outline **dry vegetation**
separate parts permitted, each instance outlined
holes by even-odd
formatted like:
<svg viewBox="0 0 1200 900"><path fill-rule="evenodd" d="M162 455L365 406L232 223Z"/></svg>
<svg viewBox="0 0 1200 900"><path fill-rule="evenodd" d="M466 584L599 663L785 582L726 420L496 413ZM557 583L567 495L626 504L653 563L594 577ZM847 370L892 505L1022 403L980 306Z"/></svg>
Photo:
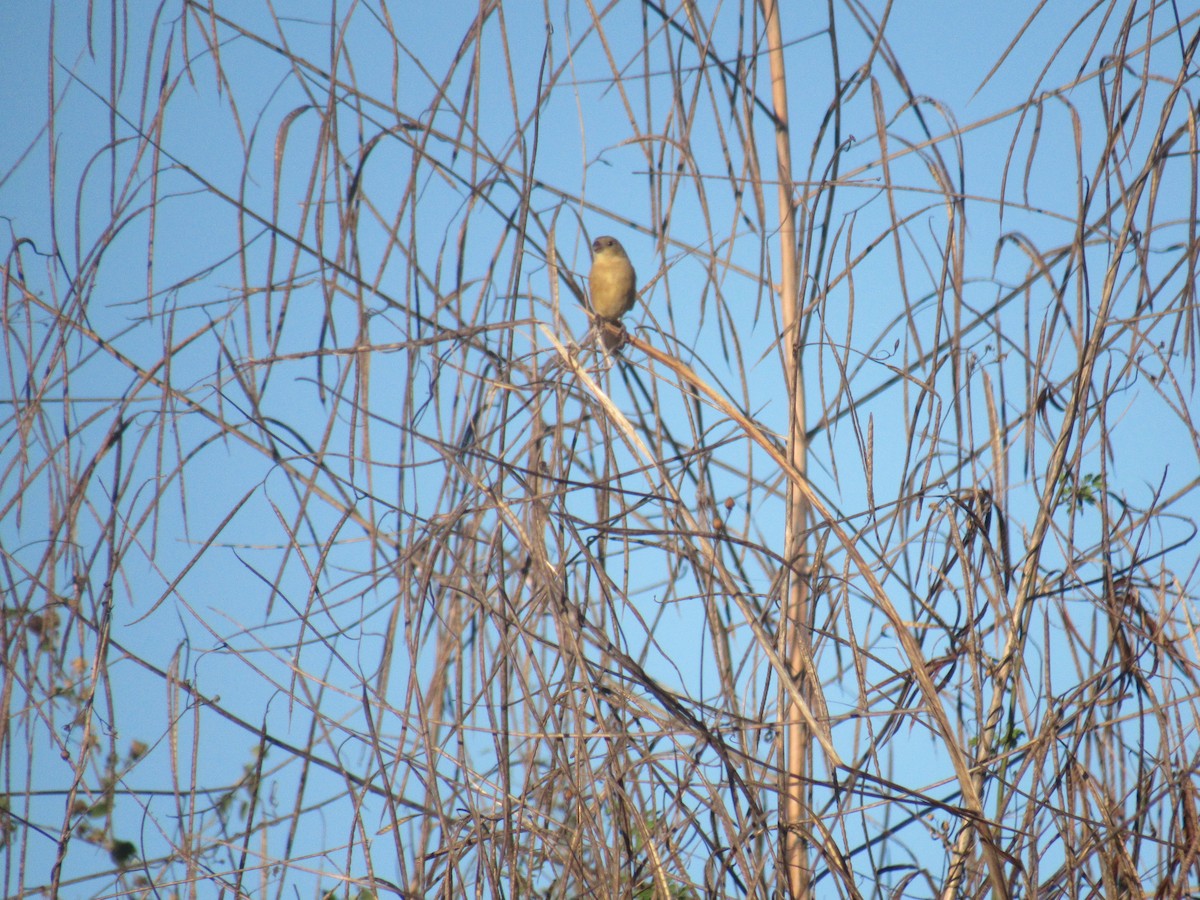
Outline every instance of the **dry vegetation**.
<svg viewBox="0 0 1200 900"><path fill-rule="evenodd" d="M3 893L7 896L448 897L1175 897L1200 891L1200 651L1196 641L1198 441L1195 427L1199 13L1178 3L1047 4L1028 20L949 37L890 4L655 3L441 3L435 18L384 0L299 9L186 0L157 7L64 4L21 39L45 60L27 73L32 112L0 153L0 208L9 229L2 302L6 386L0 462L0 575L3 593ZM609 232L630 248L644 290L619 359L598 350L581 307L591 238Z"/></svg>

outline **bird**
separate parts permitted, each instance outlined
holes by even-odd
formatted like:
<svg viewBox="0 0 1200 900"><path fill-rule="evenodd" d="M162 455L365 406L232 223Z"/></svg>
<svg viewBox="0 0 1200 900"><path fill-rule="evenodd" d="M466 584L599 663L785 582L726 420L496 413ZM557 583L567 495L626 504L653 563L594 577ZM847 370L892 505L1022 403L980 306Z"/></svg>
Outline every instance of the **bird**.
<svg viewBox="0 0 1200 900"><path fill-rule="evenodd" d="M620 322L621 317L632 309L636 299L636 273L623 246L616 238L607 235L598 237L592 243L593 259L588 281L592 310L600 321L598 325L600 334L605 347L610 352L620 346L624 337Z"/></svg>

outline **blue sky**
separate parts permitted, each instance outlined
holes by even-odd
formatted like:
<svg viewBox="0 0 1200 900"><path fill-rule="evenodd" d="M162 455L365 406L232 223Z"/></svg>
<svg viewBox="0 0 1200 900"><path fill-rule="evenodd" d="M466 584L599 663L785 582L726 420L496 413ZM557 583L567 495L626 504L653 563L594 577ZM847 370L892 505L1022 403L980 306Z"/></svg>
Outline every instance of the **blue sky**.
<svg viewBox="0 0 1200 900"><path fill-rule="evenodd" d="M483 353L399 346L434 334L404 312L416 308L443 328L478 326L480 344L545 374L555 354L538 325L580 342L588 319L544 263L546 227L578 280L588 266L588 239L609 232L624 241L648 290L629 324L719 384L769 431L787 427L769 290L756 276L766 253L778 278L776 234L748 223L733 203L722 144L737 132L704 106L721 85L695 82L696 122L664 138L671 60L694 64L695 52L649 17L656 51L644 62L641 7L624 3L605 16L603 47L580 3L556 11L549 54L540 6L510 4L489 26L474 69L466 59L442 85L471 15L446 6L437 17L392 8L399 44L386 36L379 7L359 6L348 29L330 29L327 5L291 6L280 37L262 8L225 10L248 34L220 25L222 83L192 21L186 51L175 9L129 11L129 53L118 70L108 65L108 22L97 12L89 54L83 15L57 10L51 72L46 9L9 3L0 10L0 79L12 117L0 144L0 209L21 249L29 289L63 311L78 299L66 286L92 263L85 322L131 365L77 337L67 345L88 356L70 377L68 421L82 423L74 472L103 447L116 397L137 397L124 409L139 458L120 476L103 454L75 540L96 584L113 494L122 487L114 637L136 657L177 673L246 722L301 745L310 739L308 707L321 708L320 754L366 769L361 688L376 683L395 587L369 581L381 563L379 536L478 510L479 500L453 493L443 445L456 446L475 408L510 448L530 438L539 413L569 421L587 405L520 390L487 394L496 373ZM1002 230L1045 247L1071 243L1079 179L1071 139L1078 122L1090 180L1102 79L1092 76L1109 43L1085 56L1094 28L1071 40L1045 76L1040 69L1078 10L1049 7L986 86L979 85L1023 21L1014 6L942 2L896 6L887 33L932 135L978 122L962 136L966 284L957 303L940 288L936 253L946 239L946 207L921 155L891 161L901 215L914 215L897 240L885 239L813 309L807 361L812 416L840 387L839 360L858 367L852 391L862 397L932 347L958 315L970 322L1029 276L1029 260L1013 240L996 249ZM1005 340L986 325L963 332L963 384L941 368L925 401L942 404L927 441L929 493L913 529L973 477L1010 485L1012 541L1032 517L1048 445L1015 427L1003 462L984 452L964 476L943 444L961 428L975 447L989 441L982 391L992 385L1002 417L1018 415L1031 388L1023 358L1056 310L1050 278L992 315ZM912 385L863 404L813 441L813 482L890 565L868 506L913 499L912 464L898 451L921 394ZM1145 383L1119 371L1123 359L1165 351L1126 340L1105 359L1129 389L1106 408L1113 461L1104 464L1098 437L1084 445L1080 473L1106 472L1106 488L1135 507L1193 484L1196 438ZM110 678L121 743L137 735L154 747L129 784L164 791L175 778L167 738L172 716L201 784L233 784L257 737L219 717L169 707L170 684L128 658L114 659ZM618 617L633 640L658 615L667 623L646 659L653 674L680 691L703 698L715 672L702 615L683 602L658 600L698 581L668 553L611 543L608 573L633 598ZM716 502L735 497L727 526L775 550L783 516L768 459L742 442L718 445L736 430L708 409L703 423L680 387L631 356L666 426L692 438L705 427ZM829 230L857 254L887 223L870 82L845 106L843 178ZM815 138L832 97L829 40L798 10L785 20L796 179L808 179ZM32 570L62 491L47 474L0 526L4 544ZM879 55L871 63L892 149L927 137ZM616 450L624 489L652 492L667 475L686 502L697 501L692 462L644 472L635 453ZM504 185L535 162L530 241L515 277L505 219L519 201ZM1162 251L1189 238L1187 181L1161 186ZM665 234L654 227L647 150L666 172L703 173L680 181ZM948 772L936 741L914 733L914 765L892 775L919 789ZM846 613L883 661L905 667L877 612L864 600ZM170 98L160 156L136 141L132 121L150 129L168 43ZM379 138L362 170L358 227L349 241L338 217L360 144ZM48 74L62 103L55 121L54 230L62 265L36 255L53 247L46 135ZM1016 130L1016 107L1081 75L1081 83L1044 104L1034 164L1025 172L1035 122ZM843 10L838 18L842 79L864 63L869 45ZM1043 369L1062 385L1074 371L1076 347L1056 329ZM392 686L434 678L438 659L394 653ZM327 807L314 849L351 838L351 806ZM647 404L614 370L596 374L628 416ZM453 113L474 86L478 71L477 144L459 134ZM425 159L404 140L445 87ZM739 19L722 12L713 33L717 54L732 64ZM1191 531L1192 500L1146 542L1168 545ZM249 382L288 469L249 442L267 440L253 421ZM68 767L36 750L35 783L59 788ZM1086 547L1105 526L1086 511L1061 527ZM125 195L135 195L99 262L89 256ZM591 528L595 492L577 491L563 505ZM532 99L552 75L560 79L531 136ZM375 347L369 366L347 354L360 328ZM1072 283L1097 291L1106 259L1098 244L1092 273ZM285 45L316 70L294 65L250 35ZM327 160L322 127L336 130L345 159ZM760 658L744 680L748 697L759 691L767 670ZM164 340L196 339L158 370ZM1164 41L1152 59L1167 73L1179 42ZM746 588L767 598L772 574L765 564ZM1013 147L1003 223L994 203ZM36 809L38 821L62 820L59 796ZM467 393L447 386L461 366L475 366ZM1092 300L1067 292L1059 308L1075 316ZM829 135L815 149L818 180L834 149ZM952 178L960 177L953 141L938 144ZM121 810L130 831L162 813ZM402 718L389 710L380 729L399 742ZM860 442L869 427L876 448L869 477ZM760 158L769 162L770 128L758 117ZM336 89L322 76L340 39ZM333 480L305 461L321 445ZM835 714L857 702L852 689L831 697ZM121 120L101 101L119 83ZM763 188L767 224L775 222L774 187ZM342 277L357 253L363 286ZM52 430L33 444L66 452ZM31 371L62 366L43 350ZM296 775L285 767L273 783L285 792ZM1073 551L1052 541L1047 565ZM1150 125L1124 148L1135 159ZM458 177L493 186L468 193ZM614 88L606 49L623 75ZM581 424L582 447L601 434ZM310 565L326 566L315 593ZM175 391L148 389L146 373ZM736 475L752 460L756 482ZM96 863L71 857L79 875ZM751 640L735 618L734 640ZM577 578L595 576L575 558ZM67 562L51 579L70 581Z"/></svg>

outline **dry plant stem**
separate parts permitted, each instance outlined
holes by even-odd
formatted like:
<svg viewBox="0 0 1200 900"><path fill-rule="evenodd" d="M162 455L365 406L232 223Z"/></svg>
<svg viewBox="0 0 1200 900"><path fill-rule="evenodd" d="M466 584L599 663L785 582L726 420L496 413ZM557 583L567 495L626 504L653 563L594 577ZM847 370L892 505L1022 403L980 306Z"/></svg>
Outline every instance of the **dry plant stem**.
<svg viewBox="0 0 1200 900"><path fill-rule="evenodd" d="M805 474L796 469L782 451L746 416L701 379L684 363L631 336L628 343L674 371L741 427L747 436L769 454L804 498L815 518L835 536L855 569L862 578L874 603L887 618L899 641L923 697L933 730L944 740L964 801L966 828L981 837L994 897L1009 897L1004 877L1003 858L991 826L984 813L981 790L972 773L971 765L955 737L954 728L941 702L939 692L924 656L907 623L889 599L873 568L858 548L854 540L813 490ZM780 657L765 643L762 648L775 667L788 696L798 709L833 766L846 768L833 746L826 713L815 718L804 696ZM818 681L812 684L813 703L822 714L826 707ZM760 641L766 640L738 594L734 593ZM623 419L607 398L602 398L608 412ZM811 656L802 661L812 668Z"/></svg>
<svg viewBox="0 0 1200 900"><path fill-rule="evenodd" d="M684 501L674 490L669 480L664 477L660 486L672 494L679 515L690 533L694 534L706 560L719 576L724 588L738 605L761 648L770 661L786 692L834 766L844 766L834 747L829 727L829 717L824 699L820 692L814 692L812 706L804 697L770 634L763 628L758 615L720 561L719 555ZM670 368L713 401L716 406L736 421L756 443L768 450L774 460L792 475L793 470L780 452L757 428L753 423L706 384L685 364L670 357L631 335L627 342ZM657 472L659 464L634 427L554 335L542 325L543 333L558 351L563 360L589 391L652 470Z"/></svg>
<svg viewBox="0 0 1200 900"><path fill-rule="evenodd" d="M35 199L5 219L11 244L1 266L0 663L3 896L156 894L624 897L1193 897L1200 878L1196 729L1200 719L1195 392L1200 328L1200 129L1182 86L1200 13L1178 2L1081 9L1047 3L1029 16L996 3L978 40L929 55L927 30L897 3L584 4L497 3L446 6L435 30L414 30L386 6L335 11L325 27L241 3L233 16L187 1L182 16L108 15L110 29L49 27L49 42L9 42L46 62L45 91L0 180L0 195ZM612 363L566 342L583 324L581 224L633 238L653 296L646 330ZM962 124L955 120L971 71L1004 46ZM580 146L543 144L548 117Z"/></svg>
<svg viewBox="0 0 1200 900"><path fill-rule="evenodd" d="M776 140L781 272L780 307L784 338L781 342L785 380L789 396L789 422L787 456L791 468L803 479L807 471L807 448L805 398L799 319L801 300L797 274L798 252L791 166L790 123L780 12L776 0L761 0L768 48ZM810 642L815 617L808 588L806 537L810 510L797 478L789 478L784 539L785 570L780 635L790 675L799 681L801 698L810 701L817 681ZM780 855L789 895L798 898L810 896L806 830L800 827L811 805L806 787L812 780L812 739L799 711L801 704L788 703L785 696L780 704L785 738L779 788Z"/></svg>
<svg viewBox="0 0 1200 900"><path fill-rule="evenodd" d="M1016 701L1010 690L1023 659L1033 602L1040 586L1038 571L1042 548L1055 511L1062 478L1067 466L1072 434L1085 418L1093 385L1093 373L1104 342L1118 290L1118 275L1130 244L1134 240L1135 218L1145 188L1162 162L1161 154L1170 114L1178 98L1197 46L1198 34L1189 45L1171 96L1164 104L1160 122L1143 168L1129 189L1123 204L1127 216L1113 247L1092 329L1082 350L1071 392L1044 477L1039 510L1029 542L1005 647L996 671L994 690L982 733L977 742L974 782L981 790L992 760L1005 754L1005 748L995 746L996 734L1004 717L1005 708ZM964 876L974 839L973 830L966 826L958 836L948 878L942 896L946 900L955 897ZM1121 125L1116 123L1110 136L1111 144L1117 143Z"/></svg>

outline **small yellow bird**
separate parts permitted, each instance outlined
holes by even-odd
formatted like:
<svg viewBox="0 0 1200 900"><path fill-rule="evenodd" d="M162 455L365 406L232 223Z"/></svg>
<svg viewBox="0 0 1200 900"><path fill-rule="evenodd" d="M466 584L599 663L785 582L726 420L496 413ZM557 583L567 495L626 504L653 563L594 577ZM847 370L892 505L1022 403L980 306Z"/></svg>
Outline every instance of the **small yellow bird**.
<svg viewBox="0 0 1200 900"><path fill-rule="evenodd" d="M597 317L603 320L599 329L606 348L611 351L620 344L623 336L618 331L620 318L633 307L636 299L636 273L623 247L616 238L609 236L599 236L592 243L593 257L589 280L590 297L593 310ZM605 327L607 322L618 327Z"/></svg>

